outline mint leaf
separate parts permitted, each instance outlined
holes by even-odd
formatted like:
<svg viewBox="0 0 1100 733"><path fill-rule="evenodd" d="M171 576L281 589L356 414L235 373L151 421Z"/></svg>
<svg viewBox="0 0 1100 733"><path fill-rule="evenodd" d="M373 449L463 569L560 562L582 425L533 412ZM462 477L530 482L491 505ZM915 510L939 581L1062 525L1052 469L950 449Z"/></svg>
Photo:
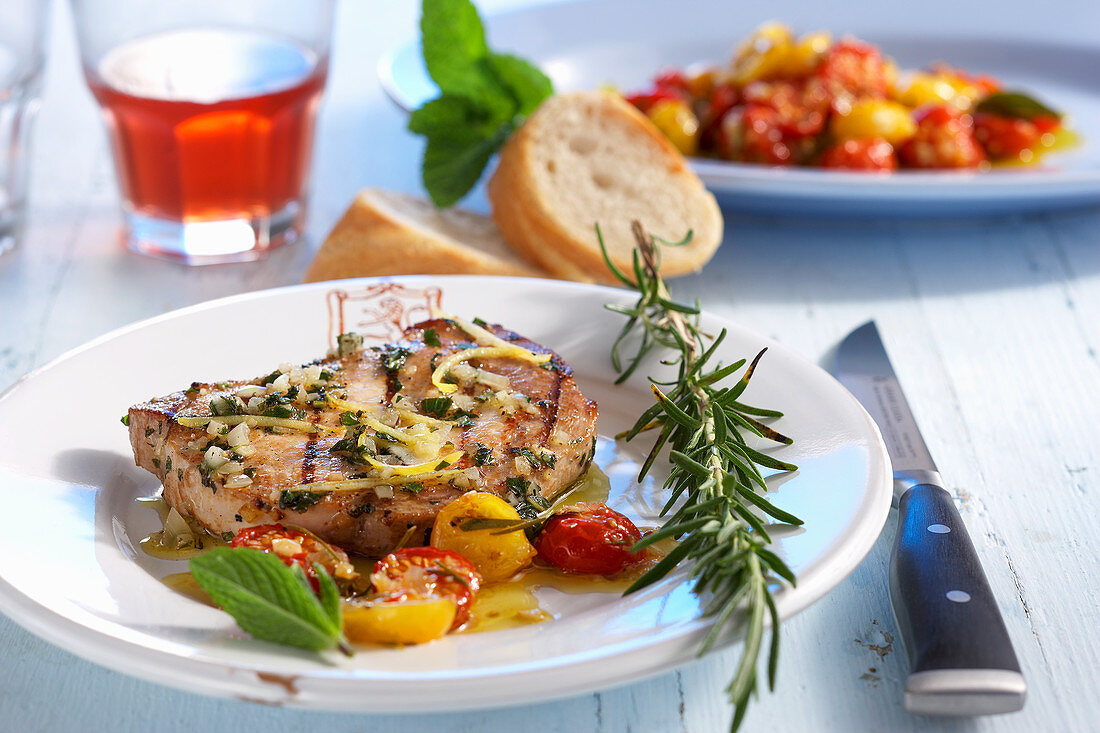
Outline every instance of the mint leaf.
<svg viewBox="0 0 1100 733"><path fill-rule="evenodd" d="M551 81L532 64L516 56L489 51L483 24L471 0L422 0L421 47L425 66L442 93L439 97L426 103L411 114L408 130L427 138L422 167L422 182L436 206L447 207L459 201L477 183L490 160L507 138L542 101L553 92Z"/></svg>
<svg viewBox="0 0 1100 733"><path fill-rule="evenodd" d="M423 0L420 28L423 60L430 76L443 93L466 97L488 107L504 111L509 105L507 94L493 75L485 70L489 54L483 25L471 0Z"/></svg>
<svg viewBox="0 0 1100 733"><path fill-rule="evenodd" d="M321 607L338 629L342 626L341 598L335 582L320 563L314 562L313 567L319 581Z"/></svg>
<svg viewBox="0 0 1100 733"><path fill-rule="evenodd" d="M998 115L1003 117L1018 118L1031 121L1037 117L1051 117L1057 119L1061 119L1063 115L1025 93L1010 91L992 93L980 101L976 107L976 111Z"/></svg>
<svg viewBox="0 0 1100 733"><path fill-rule="evenodd" d="M258 639L317 651L343 644L338 596L334 606L331 594L336 591L333 582L322 569L319 573L322 595L329 597L323 602L313 593L303 570L297 564L293 570L275 556L258 550L220 547L190 559L190 569L197 582L221 608L231 615L243 630Z"/></svg>
<svg viewBox="0 0 1100 733"><path fill-rule="evenodd" d="M544 73L531 63L517 56L506 54L490 53L488 61L489 65L496 77L518 105L519 114L526 116L535 110L541 102L553 93L553 86L551 81Z"/></svg>
<svg viewBox="0 0 1100 733"><path fill-rule="evenodd" d="M445 93L439 97L425 103L410 115L408 129L413 133L425 136L433 140L463 143L475 138L483 138L492 137L502 124L511 120L512 116L511 111L503 117L496 116L490 111L465 98Z"/></svg>
<svg viewBox="0 0 1100 733"><path fill-rule="evenodd" d="M474 6L469 0L423 0L420 26L422 54L428 73L442 91L462 91L469 75L479 60L483 59L489 54L482 23Z"/></svg>
<svg viewBox="0 0 1100 733"><path fill-rule="evenodd" d="M507 123L499 128L491 137L481 137L475 134L463 139L449 137L444 139L429 137L422 164L422 177L425 187L436 206L443 208L451 206L461 200L476 184L492 156L503 144L514 129L511 123Z"/></svg>

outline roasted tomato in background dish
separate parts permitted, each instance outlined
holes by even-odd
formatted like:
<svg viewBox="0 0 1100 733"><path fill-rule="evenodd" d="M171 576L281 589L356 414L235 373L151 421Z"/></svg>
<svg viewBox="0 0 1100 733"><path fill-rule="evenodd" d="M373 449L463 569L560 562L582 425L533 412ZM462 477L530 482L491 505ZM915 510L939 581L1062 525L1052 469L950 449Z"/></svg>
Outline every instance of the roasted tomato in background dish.
<svg viewBox="0 0 1100 733"><path fill-rule="evenodd" d="M336 581L349 581L358 576L346 553L338 547L328 544L309 534L277 524L268 524L245 528L239 531L229 545L233 548L245 548L258 550L276 555L288 566L296 564L303 568L315 592L319 592L319 585L313 563L319 563Z"/></svg>
<svg viewBox="0 0 1100 733"><path fill-rule="evenodd" d="M458 628L468 620L470 607L481 585L481 578L472 564L458 553L429 547L418 547L399 550L378 561L371 576L374 591L386 597L386 602L412 600L449 599L457 606L451 628Z"/></svg>
<svg viewBox="0 0 1100 733"><path fill-rule="evenodd" d="M683 155L691 156L697 153L700 134L700 123L688 101L664 99L653 103L645 113L657 128Z"/></svg>
<svg viewBox="0 0 1100 733"><path fill-rule="evenodd" d="M974 135L973 121L970 115L961 113L946 104L917 109L914 113L917 129L914 135L898 149L899 159L907 166L919 168L975 168L986 161L986 156Z"/></svg>
<svg viewBox="0 0 1100 733"><path fill-rule="evenodd" d="M1044 133L1041 126L1045 120L1032 121L1019 118L1006 117L989 113L978 112L973 115L975 137L992 159L1017 160L1030 163L1036 149L1042 147L1041 138ZM1052 118L1045 118L1048 129L1051 120L1057 127L1057 121Z"/></svg>
<svg viewBox="0 0 1100 733"><path fill-rule="evenodd" d="M813 136L823 132L828 111L828 98L821 86L785 81L758 81L750 84L742 91L745 102L765 105L774 109L777 113L776 123L785 139Z"/></svg>
<svg viewBox="0 0 1100 733"><path fill-rule="evenodd" d="M713 85L703 107L701 115L701 127L700 136L702 145L712 149L717 147L720 127L722 120L740 101L740 93L737 87L724 83Z"/></svg>
<svg viewBox="0 0 1100 733"><path fill-rule="evenodd" d="M836 43L827 51L815 76L824 83L833 101L833 108L841 112L852 100L867 98L884 98L891 84L892 68L883 58L878 49L869 44L846 38Z"/></svg>
<svg viewBox="0 0 1100 733"><path fill-rule="evenodd" d="M840 142L825 150L821 159L821 165L826 168L869 171L890 171L898 169L898 161L892 145L881 137L871 139L851 139Z"/></svg>
<svg viewBox="0 0 1100 733"><path fill-rule="evenodd" d="M673 101L684 102L691 99L691 85L687 77L681 71L673 70L658 75L649 89L643 92L625 96L626 100L643 112L648 114L651 108L658 103L664 101Z"/></svg>
<svg viewBox="0 0 1100 733"><path fill-rule="evenodd" d="M720 155L726 159L775 165L790 165L795 162L792 150L785 140L779 122L779 113L772 107L760 104L751 104L744 107L735 108L726 115L722 123L720 133Z"/></svg>
<svg viewBox="0 0 1100 733"><path fill-rule="evenodd" d="M660 101L683 101L684 95L676 90L670 89L655 88L644 92L628 95L624 99L644 113L648 113L651 108Z"/></svg>
<svg viewBox="0 0 1100 733"><path fill-rule="evenodd" d="M540 558L565 572L583 574L612 574L644 559L644 553L631 553L630 548L642 538L639 530L628 518L603 504L582 504L571 506L550 518L536 540L536 548Z"/></svg>

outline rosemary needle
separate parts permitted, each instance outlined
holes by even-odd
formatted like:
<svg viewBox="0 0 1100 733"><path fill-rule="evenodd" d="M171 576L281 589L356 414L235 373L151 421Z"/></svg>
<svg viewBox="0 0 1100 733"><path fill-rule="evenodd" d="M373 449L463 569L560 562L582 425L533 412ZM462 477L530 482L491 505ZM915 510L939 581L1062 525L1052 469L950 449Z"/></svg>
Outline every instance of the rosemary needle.
<svg viewBox="0 0 1100 733"><path fill-rule="evenodd" d="M682 561L689 561L694 593L706 599L703 615L714 620L699 652L703 655L727 629L744 621L745 647L727 692L735 710L730 729L738 729L757 686L757 663L763 643L765 618L770 617L772 628L768 656L768 685L774 690L779 644L779 617L770 586L783 580L795 584L795 575L769 547L771 539L755 508L782 524L801 525L802 520L772 505L764 496L767 490L761 468L789 471L796 467L752 448L745 439L750 434L785 445L793 441L759 421L782 416L779 412L745 404L739 401L766 350L728 365L712 364L715 352L726 336L725 329L712 338L698 328L699 307L674 302L661 276L657 245L678 246L689 241L692 233L676 244L649 236L636 220L634 226L633 280L612 264L598 226L596 232L607 267L622 284L640 293L634 306L605 306L628 318L611 349L611 359L619 375L617 384L627 380L654 348L672 353L663 362L678 367L678 376L668 383L650 379L655 402L622 437L630 441L646 431L659 431L639 472L639 482L647 475L662 450L667 447L671 471L664 485L670 495L661 513L668 518L660 529L639 541L636 551L667 537L679 539L675 548L628 589L629 594L658 581ZM724 382L740 371L740 379L726 387ZM621 354L628 345L633 347L632 357Z"/></svg>

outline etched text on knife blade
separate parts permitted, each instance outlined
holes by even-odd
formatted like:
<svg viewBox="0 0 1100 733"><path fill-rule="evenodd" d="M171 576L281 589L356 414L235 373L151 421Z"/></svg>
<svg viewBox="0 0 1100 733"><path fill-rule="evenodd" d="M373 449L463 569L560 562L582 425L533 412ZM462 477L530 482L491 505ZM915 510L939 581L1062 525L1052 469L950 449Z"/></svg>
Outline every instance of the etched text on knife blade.
<svg viewBox="0 0 1100 733"><path fill-rule="evenodd" d="M883 418L879 423L880 430L887 445L895 470L923 469L935 471L935 464L920 433L903 394L895 378L879 376L872 378L872 393L879 408L879 413Z"/></svg>

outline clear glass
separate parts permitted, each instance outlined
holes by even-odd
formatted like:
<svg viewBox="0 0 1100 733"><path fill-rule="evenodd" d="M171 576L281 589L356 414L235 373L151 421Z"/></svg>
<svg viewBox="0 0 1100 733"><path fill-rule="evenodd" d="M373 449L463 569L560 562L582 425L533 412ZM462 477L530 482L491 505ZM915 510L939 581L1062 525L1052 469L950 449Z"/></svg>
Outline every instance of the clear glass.
<svg viewBox="0 0 1100 733"><path fill-rule="evenodd" d="M86 81L102 109L111 139L130 248L141 253L196 264L248 261L299 237L304 224L316 113L327 76L333 0L194 0L150 3L146 0L72 0Z"/></svg>
<svg viewBox="0 0 1100 733"><path fill-rule="evenodd" d="M38 107L44 52L44 42L48 11L48 0L0 0L0 254L12 249L18 240L22 229L26 199L28 147L33 118Z"/></svg>

